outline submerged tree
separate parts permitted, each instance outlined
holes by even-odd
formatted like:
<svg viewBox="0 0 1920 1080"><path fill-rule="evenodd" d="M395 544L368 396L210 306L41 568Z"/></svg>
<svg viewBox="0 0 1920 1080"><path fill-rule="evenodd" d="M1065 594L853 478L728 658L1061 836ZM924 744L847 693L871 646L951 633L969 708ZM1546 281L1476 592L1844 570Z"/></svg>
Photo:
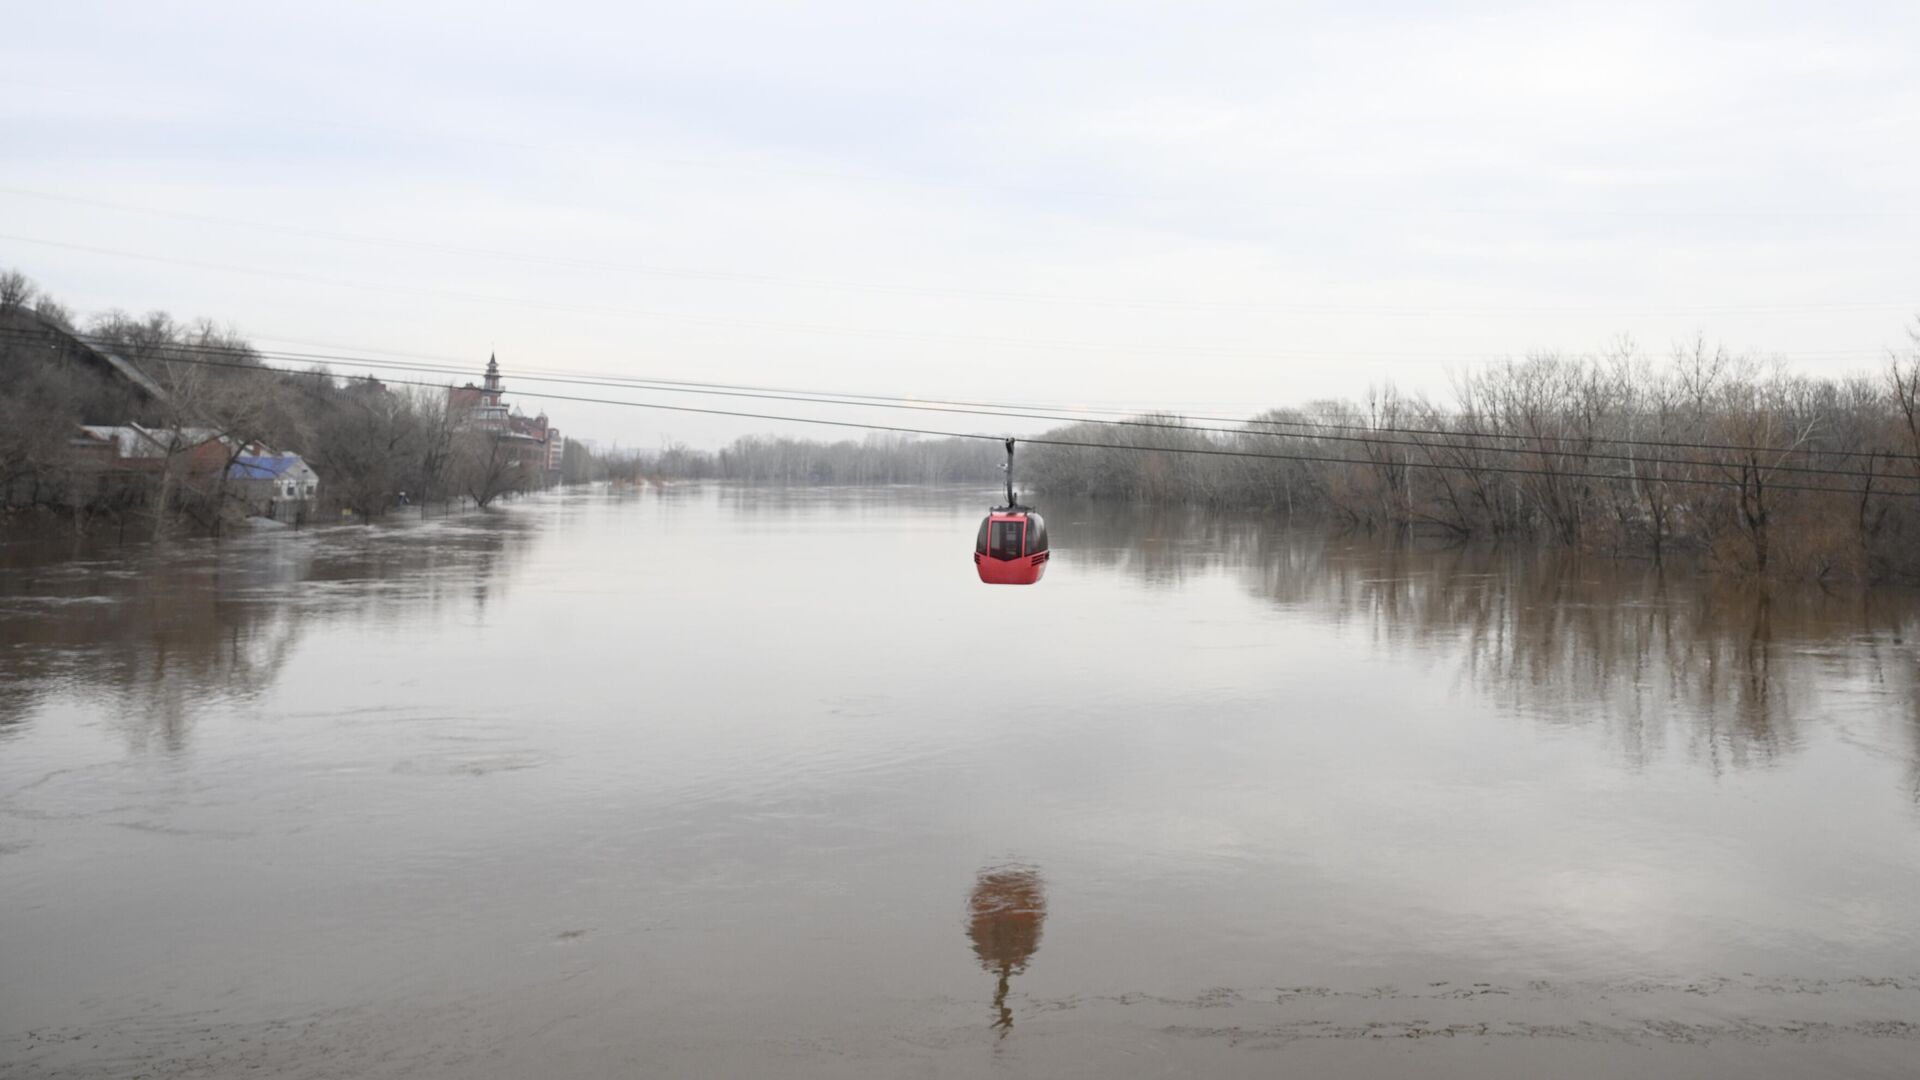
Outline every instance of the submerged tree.
<svg viewBox="0 0 1920 1080"><path fill-rule="evenodd" d="M487 508L501 495L521 488L521 449L511 437L498 432L475 429L457 433L453 446L453 473L455 486L481 509Z"/></svg>

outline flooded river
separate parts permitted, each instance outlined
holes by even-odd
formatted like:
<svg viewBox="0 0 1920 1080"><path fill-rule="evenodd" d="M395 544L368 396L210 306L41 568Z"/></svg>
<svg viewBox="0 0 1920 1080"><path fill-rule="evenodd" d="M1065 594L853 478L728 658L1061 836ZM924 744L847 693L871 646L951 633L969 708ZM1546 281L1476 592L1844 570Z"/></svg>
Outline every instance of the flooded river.
<svg viewBox="0 0 1920 1080"><path fill-rule="evenodd" d="M570 490L480 515L48 558L0 548L0 1074L8 1077L1795 1076L1903 1076L1920 1069L1920 599L1909 593L1747 588L1622 562L1367 540L1250 517L1067 503L1047 505L1055 553L1046 581L1029 590L978 585L969 548L987 492L775 492L713 486L627 494Z"/></svg>

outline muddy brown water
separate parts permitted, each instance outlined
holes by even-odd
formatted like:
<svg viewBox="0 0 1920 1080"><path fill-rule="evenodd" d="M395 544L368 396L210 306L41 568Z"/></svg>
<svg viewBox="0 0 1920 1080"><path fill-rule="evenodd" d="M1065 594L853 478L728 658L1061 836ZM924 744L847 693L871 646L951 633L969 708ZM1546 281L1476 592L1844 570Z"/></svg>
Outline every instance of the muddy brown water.
<svg viewBox="0 0 1920 1080"><path fill-rule="evenodd" d="M1755 588L1628 563L1490 548L1387 543L1252 517L1056 502L1047 509L1056 556L1039 587L994 589L974 582L969 550L986 491L769 491L712 486L628 494L572 490L465 517L61 555L0 547L0 1074L9 1077L1193 1076L1904 1076L1920 1071L1920 608L1912 593Z"/></svg>

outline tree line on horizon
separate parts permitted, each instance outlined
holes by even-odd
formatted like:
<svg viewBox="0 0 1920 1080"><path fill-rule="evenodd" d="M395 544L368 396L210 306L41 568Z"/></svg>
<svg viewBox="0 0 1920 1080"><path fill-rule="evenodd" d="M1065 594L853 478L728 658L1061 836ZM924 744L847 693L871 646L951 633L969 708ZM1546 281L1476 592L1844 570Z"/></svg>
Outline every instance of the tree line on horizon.
<svg viewBox="0 0 1920 1080"><path fill-rule="evenodd" d="M1360 401L1321 401L1236 423L1159 414L1058 426L1025 443L1019 457L1019 486L1048 495L1187 504L1323 518L1362 530L1488 538L1540 538L1563 547L1656 558L1695 558L1744 573L1869 580L1920 579L1920 329L1911 350L1875 373L1828 379L1790 373L1783 364L1694 342L1656 361L1626 346L1591 357L1550 354L1484 365L1455 378L1450 402L1375 387ZM142 516L159 536L178 523L217 533L227 513L223 469L196 485L183 469L160 469L147 486L104 495L81 491L66 448L77 424L135 422L162 429L211 431L229 456L252 444L297 451L321 474L327 504L376 518L407 491L411 503L458 497L483 505L541 483L503 454L499 438L460 423L442 387L388 387L372 378L268 367L242 337L210 322L110 311L89 319L86 335L130 362L166 392L143 399L128 382L58 358L50 343L75 329L72 314L17 272L0 273L0 507L37 508L118 522ZM690 479L797 485L995 484L1004 452L997 440L876 433L831 442L756 434L709 452L673 442L656 450L603 450L569 440L561 481Z"/></svg>
<svg viewBox="0 0 1920 1080"><path fill-rule="evenodd" d="M1448 404L1382 387L1359 402L1324 401L1298 409L1273 409L1227 431L1080 424L1054 429L1044 437L1090 446L1034 446L1025 475L1046 492L1321 515L1365 530L1432 531L1460 537L1538 537L1564 547L1653 557L1696 557L1742 573L1870 580L1920 577L1920 355L1892 358L1883 373L1834 379L1794 375L1782 365L1694 343L1655 363L1627 348L1595 357L1542 356L1485 365L1457 378ZM1188 425L1175 416L1148 416L1146 424Z"/></svg>
<svg viewBox="0 0 1920 1080"><path fill-rule="evenodd" d="M1490 538L1539 538L1567 548L1654 558L1691 558L1740 573L1859 580L1920 579L1920 330L1912 354L1892 357L1883 372L1828 379L1791 374L1782 364L1694 342L1656 362L1627 346L1596 356L1540 355L1482 366L1457 378L1448 404L1379 386L1360 401L1331 400L1268 411L1239 424L1159 413L1057 426L1025 442L1019 454L1019 486L1044 494L1159 503L1176 502L1322 518L1363 530ZM1004 452L994 440L875 436L863 441L747 437L712 453L677 446L628 458L628 467L660 476L793 484L991 483Z"/></svg>
<svg viewBox="0 0 1920 1080"><path fill-rule="evenodd" d="M774 485L949 485L991 482L1005 456L1000 444L965 438L926 439L890 432L871 432L863 440L845 439L831 442L763 435L741 436L720 450L702 450L675 441L655 450L604 450L596 458L596 475L628 483L652 479L715 480Z"/></svg>

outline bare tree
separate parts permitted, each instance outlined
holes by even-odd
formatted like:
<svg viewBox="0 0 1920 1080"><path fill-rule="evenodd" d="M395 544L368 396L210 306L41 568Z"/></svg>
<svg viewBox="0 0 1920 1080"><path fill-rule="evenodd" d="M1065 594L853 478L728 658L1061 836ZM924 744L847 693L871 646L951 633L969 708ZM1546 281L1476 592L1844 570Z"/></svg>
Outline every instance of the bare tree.
<svg viewBox="0 0 1920 1080"><path fill-rule="evenodd" d="M39 292L36 286L24 273L17 270L0 271L0 313L31 306Z"/></svg>
<svg viewBox="0 0 1920 1080"><path fill-rule="evenodd" d="M521 464L512 438L497 432L482 430L469 430L458 433L454 443L454 474L456 486L482 509L486 509L500 496L514 489Z"/></svg>

